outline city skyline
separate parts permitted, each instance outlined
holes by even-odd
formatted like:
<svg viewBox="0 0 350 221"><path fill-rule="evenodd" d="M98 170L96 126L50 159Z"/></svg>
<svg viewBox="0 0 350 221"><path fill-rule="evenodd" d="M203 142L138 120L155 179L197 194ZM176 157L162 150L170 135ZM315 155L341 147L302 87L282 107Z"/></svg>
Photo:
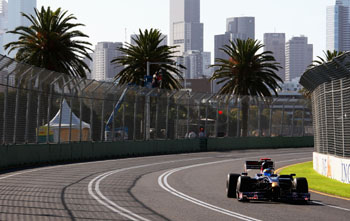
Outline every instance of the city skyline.
<svg viewBox="0 0 350 221"><path fill-rule="evenodd" d="M256 39L263 41L263 34L273 32L286 33L286 40L290 39L294 36L304 35L308 37L310 43L314 44L314 56L322 56L322 50L326 50L326 12L327 6L334 5L336 0L326 0L322 1L316 0L301 1L301 0L290 1L268 0L264 1L254 0L237 1L223 0L201 2L201 21L204 25L204 51L208 51L212 52L212 58L214 53L214 36L225 32L226 28L226 19L231 17L250 16L255 17L256 25ZM79 0L72 1L64 0L59 1L51 0L37 0L37 6L50 6L54 9L60 7L75 15L79 21L87 26L80 29L90 36L90 41L92 45L102 41L115 41L128 42L131 34L138 33L138 29L153 28L158 28L164 35L169 35L169 28L170 4L169 0L150 0L146 1L140 0L119 1L107 0L99 1L105 4L95 4L95 2L90 2ZM81 5L84 4L83 11Z"/></svg>

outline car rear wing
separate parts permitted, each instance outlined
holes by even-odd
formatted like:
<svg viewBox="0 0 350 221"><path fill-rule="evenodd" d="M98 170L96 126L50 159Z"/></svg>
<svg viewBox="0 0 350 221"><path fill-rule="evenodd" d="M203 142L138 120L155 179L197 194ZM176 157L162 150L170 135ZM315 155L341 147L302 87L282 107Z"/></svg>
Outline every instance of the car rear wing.
<svg viewBox="0 0 350 221"><path fill-rule="evenodd" d="M245 164L245 171L247 171L249 169L261 169L262 162L260 161L246 161Z"/></svg>
<svg viewBox="0 0 350 221"><path fill-rule="evenodd" d="M249 169L259 169L264 170L262 169L270 168L274 169L274 165L273 161L272 161L269 159L264 159L260 161L246 161L245 164L245 171L247 171Z"/></svg>

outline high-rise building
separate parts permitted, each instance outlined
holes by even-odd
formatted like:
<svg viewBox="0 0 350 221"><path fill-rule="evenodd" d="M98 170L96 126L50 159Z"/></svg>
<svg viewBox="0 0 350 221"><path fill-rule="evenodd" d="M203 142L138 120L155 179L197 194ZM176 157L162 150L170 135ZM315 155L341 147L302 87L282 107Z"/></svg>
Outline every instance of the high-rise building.
<svg viewBox="0 0 350 221"><path fill-rule="evenodd" d="M22 13L34 15L35 13L34 9L35 9L37 4L37 0L9 0L8 3L8 29L9 31L13 30L19 26L28 26L31 24L30 21L21 14ZM18 40L18 35L10 34L5 34L4 40L4 44ZM10 55L12 58L15 54L15 53L14 50Z"/></svg>
<svg viewBox="0 0 350 221"><path fill-rule="evenodd" d="M336 0L335 5L327 7L327 33L326 40L327 44L326 46L327 50L346 51L350 51L350 0Z"/></svg>
<svg viewBox="0 0 350 221"><path fill-rule="evenodd" d="M226 32L227 32L231 33L233 38L236 39L241 39L245 40L249 38L254 39L255 39L255 18L253 17L233 17L231 18L227 18L226 23Z"/></svg>
<svg viewBox="0 0 350 221"><path fill-rule="evenodd" d="M88 67L90 70L90 71L86 69L85 71L86 73L86 78L88 79L92 79L93 65L93 58L94 54L93 53L89 53L90 56L92 60L91 60L87 57L84 58L83 61Z"/></svg>
<svg viewBox="0 0 350 221"><path fill-rule="evenodd" d="M112 81L116 74L120 72L123 68L124 67L119 67L115 64L112 64L111 61L116 58L120 57L124 54L117 49L120 48L124 45L120 42L100 42L96 45L95 50L93 56L93 70L91 76L91 78L99 81Z"/></svg>
<svg viewBox="0 0 350 221"><path fill-rule="evenodd" d="M4 54L4 47L3 49L4 41L4 37L7 30L8 24L8 5L7 1L3 0L0 0L0 54Z"/></svg>
<svg viewBox="0 0 350 221"><path fill-rule="evenodd" d="M202 52L203 67L203 71L202 76L207 77L211 77L213 72L213 68L212 68L209 66L213 63L211 63L211 52Z"/></svg>
<svg viewBox="0 0 350 221"><path fill-rule="evenodd" d="M273 55L276 60L282 68L277 72L278 76L284 81L285 79L285 48L286 42L285 37L285 33L265 33L264 36L264 51L269 51L273 52Z"/></svg>
<svg viewBox="0 0 350 221"><path fill-rule="evenodd" d="M220 49L229 44L229 41L234 41L232 40L238 39L247 40L248 38L255 39L255 18L253 17L233 17L231 18L227 18L226 23L226 30L225 34L215 35L214 39L215 39L214 45L215 49L214 54L215 59L220 58L224 59L228 59L228 56Z"/></svg>
<svg viewBox="0 0 350 221"><path fill-rule="evenodd" d="M228 55L221 50L224 46L224 45L228 45L232 39L232 35L228 32L224 33L226 34L216 35L214 37L214 56L215 60L218 59L219 58L224 59L228 59ZM215 62L217 61L213 61Z"/></svg>
<svg viewBox="0 0 350 221"><path fill-rule="evenodd" d="M0 0L0 33L4 33L7 29L8 25L8 4L6 0Z"/></svg>
<svg viewBox="0 0 350 221"><path fill-rule="evenodd" d="M308 44L308 38L304 36L299 36L301 37L294 37L286 43L286 76L285 81L291 81L295 78L300 78L300 77L306 70L308 66L312 63L313 57L313 46L312 44Z"/></svg>
<svg viewBox="0 0 350 221"><path fill-rule="evenodd" d="M182 56L183 53L189 50L196 50L202 52L203 50L203 23L200 23L200 0L170 0L170 46L177 46L176 51L177 51L176 56Z"/></svg>
<svg viewBox="0 0 350 221"><path fill-rule="evenodd" d="M221 59L227 59L230 57L220 49L225 47L225 45L229 45L231 41L235 41L233 40L238 39L247 40L248 38L255 39L255 18L253 17L234 17L230 18L227 18L226 23L226 31L224 34L216 35L214 37L214 63L216 63L216 59L220 58ZM214 93L218 91L220 89L223 84L217 85L215 80L212 87L212 89Z"/></svg>
<svg viewBox="0 0 350 221"><path fill-rule="evenodd" d="M162 40L159 45L160 46L168 45L168 37L167 35L163 35L162 33L161 38ZM132 45L136 45L136 43L134 39L136 39L138 35L136 34L132 34L130 37L130 44Z"/></svg>
<svg viewBox="0 0 350 221"><path fill-rule="evenodd" d="M200 77L203 73L203 57L201 52L200 51L192 50L188 50L190 51L186 51L183 56L184 58L184 66L186 67L185 71L185 75L184 78L189 79L195 79L200 78Z"/></svg>

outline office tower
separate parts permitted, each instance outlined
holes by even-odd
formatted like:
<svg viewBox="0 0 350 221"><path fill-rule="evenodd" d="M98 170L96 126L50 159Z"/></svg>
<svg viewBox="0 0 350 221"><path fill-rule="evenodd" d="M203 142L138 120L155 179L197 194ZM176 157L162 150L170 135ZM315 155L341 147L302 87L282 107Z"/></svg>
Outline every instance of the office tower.
<svg viewBox="0 0 350 221"><path fill-rule="evenodd" d="M183 56L184 57L185 67L187 68L185 71L185 78L188 79L196 79L200 77L203 73L203 59L202 55L200 51L192 50L188 50L190 51L186 51Z"/></svg>
<svg viewBox="0 0 350 221"><path fill-rule="evenodd" d="M86 70L88 69L85 70L87 80L88 79L92 79L93 65L93 61L94 53L89 53L89 54L92 59L91 61L89 58L85 57L83 60L84 63L89 67L90 71Z"/></svg>
<svg viewBox="0 0 350 221"><path fill-rule="evenodd" d="M350 0L337 0L335 5L327 7L327 33L326 40L327 44L326 46L327 50L346 51L350 51Z"/></svg>
<svg viewBox="0 0 350 221"><path fill-rule="evenodd" d="M308 44L308 38L304 36L300 36L302 37L294 37L286 43L286 76L285 81L291 81L295 78L300 78L300 77L306 70L308 66L312 63L313 57L313 46L312 44Z"/></svg>
<svg viewBox="0 0 350 221"><path fill-rule="evenodd" d="M159 46L163 46L168 45L168 37L169 36L165 35L162 34L160 39L164 39L160 42ZM138 35L136 34L134 34L130 36L130 44L132 45L136 45L136 42L133 40L136 39Z"/></svg>
<svg viewBox="0 0 350 221"><path fill-rule="evenodd" d="M245 40L249 38L254 39L255 39L255 18L253 17L234 17L230 18L227 18L226 23L226 32L231 33L233 38L236 39L241 39Z"/></svg>
<svg viewBox="0 0 350 221"><path fill-rule="evenodd" d="M4 54L4 48L3 50L4 41L4 37L7 30L8 22L8 5L7 1L3 0L0 0L0 54Z"/></svg>
<svg viewBox="0 0 350 221"><path fill-rule="evenodd" d="M31 24L29 20L20 14L22 13L29 14L35 15L34 9L36 8L37 1L35 0L9 0L8 3L8 30L11 31L18 27L19 26L28 26ZM4 44L18 40L18 35L10 34L5 34L5 40ZM12 52L9 56L12 57L14 56L16 52Z"/></svg>
<svg viewBox="0 0 350 221"><path fill-rule="evenodd" d="M225 34L217 35L214 36L214 59L215 57L214 63L216 63L216 59L220 58L223 59L227 59L229 58L228 55L221 50L224 46L224 45L228 45L230 44L230 40L233 40L230 33L226 32Z"/></svg>
<svg viewBox="0 0 350 221"><path fill-rule="evenodd" d="M276 60L282 68L277 73L280 78L284 81L285 79L285 44L286 46L285 37L285 33L265 33L264 36L264 51L269 51L273 52L273 55Z"/></svg>
<svg viewBox="0 0 350 221"><path fill-rule="evenodd" d="M226 45L230 45L230 41L235 41L233 40L238 39L247 40L248 38L255 39L255 18L253 17L233 17L231 18L227 18L226 21L226 32L223 34L215 35L214 38L214 63L217 63L217 58L224 59L229 59L229 56L220 49ZM215 81L214 82L212 89L214 93L218 91L222 85L217 85Z"/></svg>
<svg viewBox="0 0 350 221"><path fill-rule="evenodd" d="M203 72L201 77L203 77L210 78L212 75L213 69L210 67L211 63L211 52L202 52L203 68Z"/></svg>
<svg viewBox="0 0 350 221"><path fill-rule="evenodd" d="M229 41L233 41L236 39L240 39L245 40L249 38L254 39L255 39L255 18L253 17L233 17L231 18L227 18L226 23L226 30L225 34L215 35L214 40L215 38L214 47L215 48L214 55L215 59L220 58L224 59L228 59L228 56L221 50L219 49L224 47L224 45L229 45Z"/></svg>
<svg viewBox="0 0 350 221"><path fill-rule="evenodd" d="M200 23L200 0L170 0L170 46L177 46L176 51L177 51L176 56L182 56L183 53L189 50L196 50L202 52L203 50L203 23Z"/></svg>
<svg viewBox="0 0 350 221"><path fill-rule="evenodd" d="M3 0L0 0L0 33L3 33L7 31L8 21L8 5L7 1Z"/></svg>
<svg viewBox="0 0 350 221"><path fill-rule="evenodd" d="M93 70L91 75L92 79L94 79L100 81L112 81L116 74L120 72L123 68L124 67L119 67L115 64L112 64L111 61L116 58L119 57L123 56L123 53L118 50L118 48L122 48L123 44L119 42L100 42L96 45L95 50L93 56Z"/></svg>

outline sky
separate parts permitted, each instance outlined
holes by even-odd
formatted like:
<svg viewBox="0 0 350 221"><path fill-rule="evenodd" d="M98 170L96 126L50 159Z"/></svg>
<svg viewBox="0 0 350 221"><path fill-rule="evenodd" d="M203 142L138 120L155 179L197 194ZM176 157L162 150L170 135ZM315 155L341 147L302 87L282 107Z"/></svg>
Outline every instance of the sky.
<svg viewBox="0 0 350 221"><path fill-rule="evenodd" d="M314 57L323 55L323 50L326 50L326 7L330 5L334 5L336 0L201 0L201 22L204 23L204 50L212 52L212 58L214 51L214 35L223 34L226 28L226 18L244 16L251 16L255 17L255 26L256 38L263 42L263 33L280 32L286 33L286 41L295 36L303 35L308 37L308 42L314 45ZM77 17L77 22L85 24L85 26L79 29L89 36L88 41L95 46L97 42L107 41L118 42L129 41L131 34L138 33L139 29L146 29L155 28L160 30L164 34L169 34L169 0L55 0L37 0L37 8L50 6L53 9L60 7Z"/></svg>

